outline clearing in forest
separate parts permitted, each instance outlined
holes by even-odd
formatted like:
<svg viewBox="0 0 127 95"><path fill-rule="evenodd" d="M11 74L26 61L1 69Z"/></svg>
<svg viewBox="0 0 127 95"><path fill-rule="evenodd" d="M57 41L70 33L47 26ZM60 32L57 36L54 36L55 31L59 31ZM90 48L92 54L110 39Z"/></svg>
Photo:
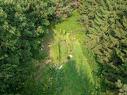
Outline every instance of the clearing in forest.
<svg viewBox="0 0 127 95"><path fill-rule="evenodd" d="M93 66L89 60L88 55L89 55L87 51L83 46L85 37L83 32L82 25L81 26L79 22L78 24L79 14L76 12L74 12L72 16L66 20L61 23L57 24L55 27L53 36L54 38L50 46L50 50L49 54L51 61L55 66L57 69L57 76L58 78L56 88L58 88L59 89L55 89L54 94L55 95L95 95L95 92L94 94L91 92L94 92L95 88L95 78L93 74Z"/></svg>

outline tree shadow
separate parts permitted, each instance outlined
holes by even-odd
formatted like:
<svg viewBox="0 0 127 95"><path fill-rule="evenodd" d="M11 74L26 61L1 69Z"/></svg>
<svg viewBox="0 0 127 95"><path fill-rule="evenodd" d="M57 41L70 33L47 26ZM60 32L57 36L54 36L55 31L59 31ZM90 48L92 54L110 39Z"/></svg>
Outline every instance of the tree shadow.
<svg viewBox="0 0 127 95"><path fill-rule="evenodd" d="M89 75L88 76L86 72L88 71L84 72L86 71L82 69L77 69L76 63L77 64L75 60L68 60L68 62L64 64L63 69L62 67L63 74L63 78L60 86L62 86L61 94L60 92L59 95L98 95L93 91L95 91L95 87L93 86L96 86L92 83L90 78Z"/></svg>
<svg viewBox="0 0 127 95"><path fill-rule="evenodd" d="M78 70L77 65L77 64L75 60L69 59L65 64L64 62L61 69L60 69L47 64L45 68L45 70L43 70L42 75L43 75L41 79L42 80L36 80L36 84L34 80L31 85L32 85L31 92L27 95L99 95L97 94L96 94L95 89L95 85L92 83L90 78L87 72L89 72L85 70L83 66L85 65L81 65L81 66Z"/></svg>

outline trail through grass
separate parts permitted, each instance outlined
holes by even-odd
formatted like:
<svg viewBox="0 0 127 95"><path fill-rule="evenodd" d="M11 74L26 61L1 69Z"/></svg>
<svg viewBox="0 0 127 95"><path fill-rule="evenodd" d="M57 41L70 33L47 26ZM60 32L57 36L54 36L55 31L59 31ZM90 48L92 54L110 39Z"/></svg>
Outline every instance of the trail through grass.
<svg viewBox="0 0 127 95"><path fill-rule="evenodd" d="M83 28L78 21L80 17L81 16L77 13L79 12L74 11L73 15L62 22L57 24L53 30L53 32L51 33L45 34L47 35L44 42L48 41L45 43L46 53L48 50L48 57L42 62L38 62L35 67L37 68L34 76L31 76L30 80L28 80L26 87L27 88L24 95L98 95L98 83L97 77L96 77L94 72L97 71L97 67L92 53L87 50L84 45L86 36L83 32ZM68 55L72 55L72 58L68 59ZM49 64L44 64L44 63L48 63Z"/></svg>
<svg viewBox="0 0 127 95"><path fill-rule="evenodd" d="M95 71L97 66L96 66L92 53L91 53L85 48L84 44L85 40L85 36L83 32L83 30L84 30L81 24L77 22L80 17L80 16L75 10L73 14L73 15L62 22L57 24L54 29L53 37L52 41L50 42L48 47L49 51L49 56L46 62L49 61L50 64L47 64L39 63L37 70L36 72L35 70L35 75L33 79L28 81L27 90L25 94L28 95L97 95L98 92L96 88L97 87L96 82L97 82L96 77L94 74L94 70ZM71 57L69 60L68 55L72 55L72 59ZM52 36L48 36L46 37L50 37Z"/></svg>
<svg viewBox="0 0 127 95"><path fill-rule="evenodd" d="M69 18L65 21L61 23L57 24L54 30L54 40L51 44L50 51L50 57L52 61L52 62L56 67L59 74L59 70L61 73L62 71L62 79L57 81L59 85L57 85L58 89L60 89L60 92L59 90L53 95L96 95L95 92L95 78L93 74L93 68L96 68L92 64L88 59L88 54L84 52L85 50L84 46L83 45L85 37L83 33L83 29L81 25L78 23L79 15L77 12L74 12L73 16ZM68 55L72 55L73 56L71 59L67 59ZM61 77L61 75L59 76L56 77Z"/></svg>

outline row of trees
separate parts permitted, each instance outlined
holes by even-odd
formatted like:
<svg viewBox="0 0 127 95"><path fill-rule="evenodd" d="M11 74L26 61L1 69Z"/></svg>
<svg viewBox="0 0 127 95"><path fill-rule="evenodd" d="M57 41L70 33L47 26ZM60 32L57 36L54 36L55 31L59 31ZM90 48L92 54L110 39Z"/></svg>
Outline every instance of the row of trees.
<svg viewBox="0 0 127 95"><path fill-rule="evenodd" d="M24 86L24 83L27 79L31 73L31 69L33 65L33 60L36 60L42 57L44 52L43 51L41 41L42 43L42 38L45 32L49 27L54 19L52 18L55 16L56 4L53 0L0 0L0 95L16 95L21 93Z"/></svg>
<svg viewBox="0 0 127 95"><path fill-rule="evenodd" d="M34 59L35 60L43 59L45 54L43 47L42 48L43 42L43 38L46 32L46 31L50 31L51 27L56 23L54 22L59 22L63 18L67 17L71 15L73 5L71 4L72 0L0 0L0 95L12 95L21 94L25 84L25 81L29 78L32 73Z"/></svg>
<svg viewBox="0 0 127 95"><path fill-rule="evenodd" d="M92 49L95 54L96 54L98 63L100 63L101 68L100 69L101 74L100 72L101 77L103 80L102 82L104 86L102 87L107 91L111 90L116 95L119 93L119 95L126 95L127 93L127 68L127 1L125 0L81 0L80 3L80 12L82 16L81 21L86 29L85 32L87 36L87 44L88 48Z"/></svg>

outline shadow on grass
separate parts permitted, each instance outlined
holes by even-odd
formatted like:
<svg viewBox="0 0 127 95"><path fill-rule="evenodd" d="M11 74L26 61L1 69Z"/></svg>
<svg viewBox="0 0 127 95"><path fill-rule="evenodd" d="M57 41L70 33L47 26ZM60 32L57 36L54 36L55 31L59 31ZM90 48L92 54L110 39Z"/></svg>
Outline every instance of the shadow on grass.
<svg viewBox="0 0 127 95"><path fill-rule="evenodd" d="M91 81L89 77L85 71L86 70L81 69L77 69L77 64L75 60L68 60L68 62L63 64L61 69L54 67L56 66L50 65L46 65L42 72L42 76L41 80L35 80L33 79L29 81L31 81L31 85L28 80L28 87L27 87L29 91L25 91L28 92L24 94L29 95L98 95L95 91L95 86Z"/></svg>
<svg viewBox="0 0 127 95"><path fill-rule="evenodd" d="M77 69L76 63L75 60L70 60L64 65L63 70L64 73L63 84L64 82L63 87L64 87L62 92L61 95L96 95L95 93L93 94L93 93L95 89L93 82L92 84L90 77L89 79L89 74L88 76L86 72L88 71L84 72L86 71L82 69Z"/></svg>

